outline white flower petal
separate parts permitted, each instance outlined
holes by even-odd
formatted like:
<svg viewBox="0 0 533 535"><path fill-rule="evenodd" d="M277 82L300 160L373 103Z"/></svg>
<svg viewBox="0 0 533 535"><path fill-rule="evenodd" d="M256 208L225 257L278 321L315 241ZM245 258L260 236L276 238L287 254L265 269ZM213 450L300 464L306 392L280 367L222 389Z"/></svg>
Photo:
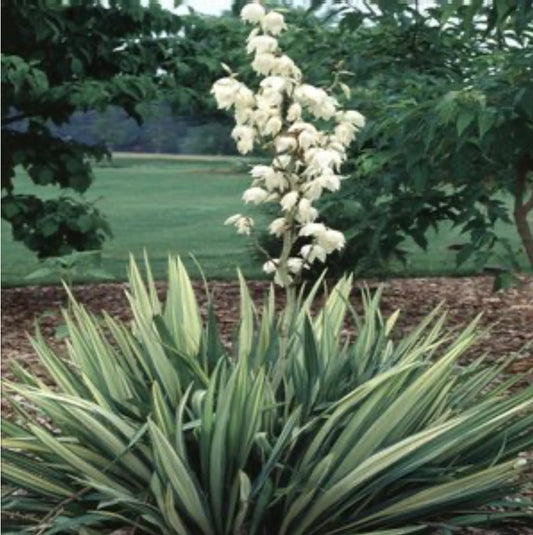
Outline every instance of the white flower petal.
<svg viewBox="0 0 533 535"><path fill-rule="evenodd" d="M236 214L234 215L229 217L225 220L224 225L231 225L236 223L242 216L241 214Z"/></svg>

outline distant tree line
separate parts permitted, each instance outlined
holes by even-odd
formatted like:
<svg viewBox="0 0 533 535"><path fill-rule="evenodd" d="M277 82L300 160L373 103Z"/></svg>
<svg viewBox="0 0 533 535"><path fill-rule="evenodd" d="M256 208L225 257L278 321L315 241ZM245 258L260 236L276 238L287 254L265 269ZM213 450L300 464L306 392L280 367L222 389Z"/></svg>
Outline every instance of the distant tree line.
<svg viewBox="0 0 533 535"><path fill-rule="evenodd" d="M230 118L208 115L196 115L192 116L176 115L173 111L170 104L162 101L142 105L140 113L144 121L139 123L118 106L110 106L105 111L92 110L73 113L67 123L57 126L50 123L49 128L52 135L56 138L92 146L103 146L111 152L116 151L154 153L185 154L236 154L235 145L230 137L232 125ZM9 126L14 130L24 133L28 128L28 121L24 120Z"/></svg>

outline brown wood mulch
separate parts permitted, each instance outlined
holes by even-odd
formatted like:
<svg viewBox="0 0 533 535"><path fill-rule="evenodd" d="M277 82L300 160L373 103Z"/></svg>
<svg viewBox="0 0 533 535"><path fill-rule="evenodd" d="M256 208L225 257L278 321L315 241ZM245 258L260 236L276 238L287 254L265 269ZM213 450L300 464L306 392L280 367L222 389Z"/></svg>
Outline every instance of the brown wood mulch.
<svg viewBox="0 0 533 535"><path fill-rule="evenodd" d="M533 384L533 277L523 277L521 287L497 293L492 293L492 280L488 277L470 278L428 278L387 280L383 285L382 312L386 316L398 309L402 311L398 324L399 332L406 332L440 303L444 301L448 316L448 327L453 328L466 323L478 314L483 313L480 326L491 328L463 358L467 361L485 352L490 362L512 355L516 357L505 372L524 374L522 384ZM25 287L2 290L1 344L2 354L2 377L9 376L9 362L13 359L40 374L39 366L27 337L27 333L34 331L34 323L37 319L44 335L54 347L60 350L63 343L54 338L55 329L61 322L59 308L66 305L65 291L60 287ZM75 286L74 293L77 299L98 315L105 309L112 316L125 320L131 319L124 294L126 283ZM229 337L235 327L239 310L239 290L235 282L210 282L210 288L216 297L216 310L223 336ZM523 527L494 531L472 529L465 532L473 534L533 534L533 528ZM264 282L250 282L248 287L257 303L263 296L268 285ZM201 283L195 283L199 301L206 304ZM356 308L360 308L360 294L356 291L352 297ZM376 281L368 281L368 286L375 287ZM164 286L159 284L158 289L164 294ZM2 399L3 412L7 407Z"/></svg>
<svg viewBox="0 0 533 535"><path fill-rule="evenodd" d="M525 381L533 384L533 277L524 278L522 287L496 293L492 293L492 280L488 277L470 278L438 278L394 279L383 283L382 312L386 316L400 308L401 313L398 325L399 332L406 332L443 301L448 314L447 327L452 328L465 324L478 314L483 313L480 325L491 329L465 358L479 356L483 351L488 353L488 359L493 361L513 354L517 357L507 370L511 373L526 373ZM28 333L33 333L36 319L45 336L54 347L61 348L61 343L54 339L55 328L62 322L60 308L66 306L66 295L63 287L22 287L1 290L2 306L1 326L2 374L8 373L8 363L12 359L34 368L37 363L28 339ZM74 288L75 297L97 315L105 310L111 315L126 321L131 318L124 293L127 288L125 283L78 286ZM229 338L235 327L239 311L239 290L235 282L210 282L210 290L215 294L216 310L222 334ZM266 282L252 282L248 284L253 298L260 303L267 287ZM202 284L194 283L201 304L206 303ZM353 298L356 308L360 308L360 295L356 288ZM374 287L379 283L367 281L359 284ZM165 289L163 285L157 285L162 296Z"/></svg>

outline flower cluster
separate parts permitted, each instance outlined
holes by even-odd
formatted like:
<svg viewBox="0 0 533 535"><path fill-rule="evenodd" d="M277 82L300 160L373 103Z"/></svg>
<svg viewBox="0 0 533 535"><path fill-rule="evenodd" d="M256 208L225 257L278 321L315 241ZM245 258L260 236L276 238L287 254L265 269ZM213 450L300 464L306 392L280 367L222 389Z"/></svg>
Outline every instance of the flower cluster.
<svg viewBox="0 0 533 535"><path fill-rule="evenodd" d="M239 81L234 73L215 82L212 91L220 109L233 109L236 122L232 135L241 154L248 154L257 144L272 147L274 155L271 165L256 165L251 170L252 186L243 193L243 202L256 204L271 202L280 203L281 215L270 224L269 231L285 241L281 258L269 260L264 266L266 273L274 273L276 282L287 287L300 272L316 261L325 262L327 255L344 247L345 242L343 234L315 221L319 215L313 204L325 190L337 191L341 183L340 167L346 158L346 149L366 122L364 116L353 110L342 110L338 101L325 90L303 82L302 72L288 56L282 52L276 37L287 28L283 15L275 11L267 11L258 3L249 3L241 11L242 20L255 26L248 37L246 51L252 57L252 68L262 78L255 92ZM252 218L238 214L229 218L225 223L235 225L239 234L250 234L253 224ZM311 241L294 254L293 245L302 235Z"/></svg>

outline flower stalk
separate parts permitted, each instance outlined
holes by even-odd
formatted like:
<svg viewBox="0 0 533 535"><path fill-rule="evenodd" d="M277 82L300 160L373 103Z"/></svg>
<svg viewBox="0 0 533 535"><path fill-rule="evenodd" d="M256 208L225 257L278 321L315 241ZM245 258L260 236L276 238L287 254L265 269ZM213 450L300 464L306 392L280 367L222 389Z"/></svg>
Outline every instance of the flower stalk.
<svg viewBox="0 0 533 535"><path fill-rule="evenodd" d="M228 66L224 66L229 75L214 82L212 90L219 108L233 110L236 123L232 135L241 154L248 154L258 145L270 150L272 157L271 165L254 165L251 170L252 184L243 194L243 201L248 204L279 203L279 214L269 226L269 232L283 240L279 258L268 258L263 267L266 273L273 274L275 283L289 290L300 283L303 271L316 262L325 262L328 255L343 248L346 242L343 234L317 221L319 214L314 205L324 192L338 190L344 177L340 174L340 167L347 157L346 150L365 123L365 117L355 110L344 110L331 92L338 87L348 99L350 89L340 81L341 71L335 73L333 83L327 90L305 83L302 71L281 49L277 38L287 27L283 15L274 10L267 11L258 1L243 6L241 20L254 26L247 40L246 51L251 57L251 66L260 79L255 91L246 86ZM237 214L226 219L226 224L235 226L239 234L251 234L254 223L250 216ZM308 242L297 250L296 243L301 239Z"/></svg>

